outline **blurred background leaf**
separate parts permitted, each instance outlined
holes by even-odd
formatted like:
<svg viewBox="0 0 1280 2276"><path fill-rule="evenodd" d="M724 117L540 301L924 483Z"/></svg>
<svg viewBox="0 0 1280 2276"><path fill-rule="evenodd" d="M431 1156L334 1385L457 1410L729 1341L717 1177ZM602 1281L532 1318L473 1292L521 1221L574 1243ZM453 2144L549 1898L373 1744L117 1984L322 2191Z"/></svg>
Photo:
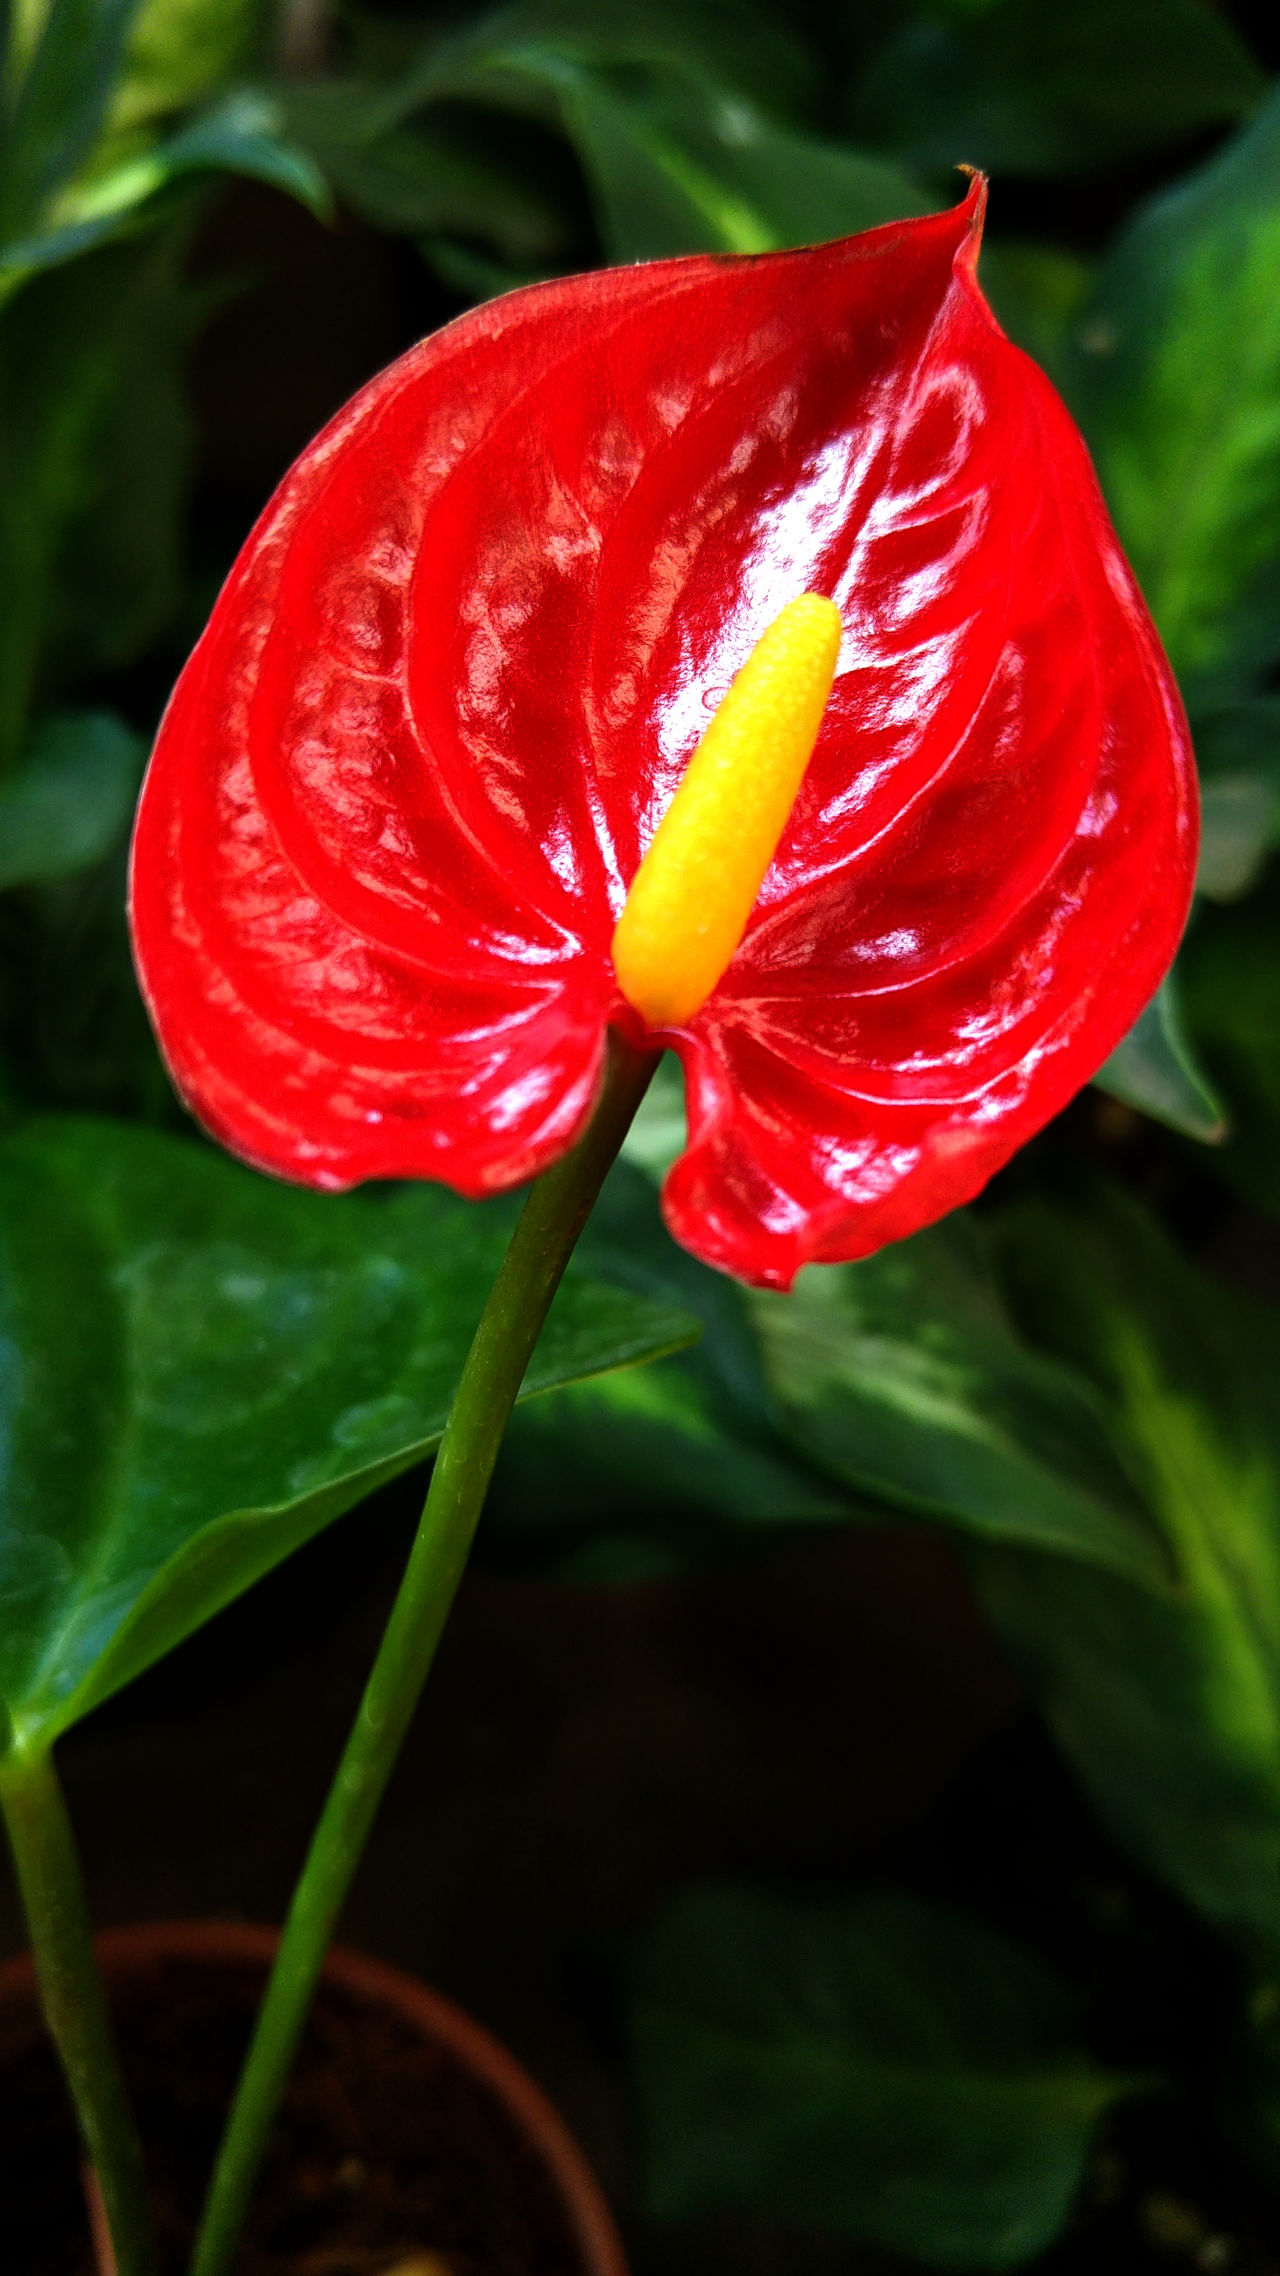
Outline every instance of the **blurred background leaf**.
<svg viewBox="0 0 1280 2276"><path fill-rule="evenodd" d="M130 819L147 752L140 738L114 715L102 711L52 715L34 733L19 765L8 777L0 778L0 890L16 885L47 884L68 877L102 859L119 840Z"/></svg>
<svg viewBox="0 0 1280 2276"><path fill-rule="evenodd" d="M910 165L941 172L961 160L995 172L1027 176L1082 173L1247 114L1266 88L1265 76L1220 12L1198 0L1076 0L1066 6L1027 6L1024 0L994 0L981 8L927 6L909 12L859 80L851 108L853 130L871 145L892 148Z"/></svg>
<svg viewBox="0 0 1280 2276"><path fill-rule="evenodd" d="M1094 1079L1098 1088L1192 1138L1211 1145L1221 1141L1228 1129L1224 1110L1207 1075L1201 1070L1183 1024L1176 973L1170 973L1127 1037L1117 1047ZM1226 850L1236 860L1234 842Z"/></svg>
<svg viewBox="0 0 1280 2276"><path fill-rule="evenodd" d="M1088 1380L1027 1347L1009 1317L974 1219L958 1212L947 1221L856 1264L806 1271L789 1297L753 1291L748 1301L761 1339L767 1378L789 1434L810 1460L848 1486L990 1537L1003 1537L1104 1566L1153 1585L1168 1571L1167 1560L1109 1433L1103 1408Z"/></svg>
<svg viewBox="0 0 1280 2276"><path fill-rule="evenodd" d="M262 87L225 90L204 110L178 126L179 117L260 51L263 8L242 0L147 0L54 0L42 15L29 8L15 20L31 25L31 38L10 47L11 116L0 154L0 307L34 272L63 263L153 220L164 222L173 204L165 194L188 178L227 172L261 178L324 213L330 200L325 179L304 152L283 139L278 101Z"/></svg>
<svg viewBox="0 0 1280 2276"><path fill-rule="evenodd" d="M552 1396L514 1420L499 1461L486 1519L488 1541L505 1560L557 1571L563 1578L613 1580L695 1568L801 1528L850 1522L865 1512L859 1497L811 1465L786 1432L768 1386L743 1291L678 1248L662 1226L653 1180L625 1162L613 1171L579 1249L584 1265L652 1303L677 1308L700 1323L694 1347L628 1376L603 1376Z"/></svg>
<svg viewBox="0 0 1280 2276"><path fill-rule="evenodd" d="M1195 747L1201 780L1202 830L1197 889L1212 900L1231 901L1250 891L1262 879L1268 858L1280 842L1280 695L1262 694L1200 710L1196 720Z"/></svg>
<svg viewBox="0 0 1280 2276"><path fill-rule="evenodd" d="M1189 1021L1199 1049L1230 1102L1230 1141L1215 1154L1213 1166L1261 1209L1280 1217L1280 879L1273 863L1259 892L1236 906L1205 911L1196 924L1180 959Z"/></svg>
<svg viewBox="0 0 1280 2276"><path fill-rule="evenodd" d="M444 105L407 123L386 125L384 91L356 81L303 83L283 97L290 133L304 146L344 204L379 229L408 237L430 256L440 235L483 242L515 271L545 263L554 268L572 255L572 224L545 166L546 138L523 123Z"/></svg>
<svg viewBox="0 0 1280 2276"><path fill-rule="evenodd" d="M147 645L177 608L181 586L181 530L191 426L180 365L189 330L189 301L180 283L187 231L181 227L111 247L37 278L0 316L0 451L7 473L0 495L0 764L15 757L34 704L63 699L98 668L127 662Z"/></svg>
<svg viewBox="0 0 1280 2276"><path fill-rule="evenodd" d="M1280 1313L1196 1273L1134 1202L1092 1185L1075 1199L1031 1198L990 1214L980 1227L964 1214L860 1263L803 1274L793 1297L752 1296L769 1382L788 1432L809 1459L853 1489L935 1515L962 1535L987 1610L1119 1842L1216 1924L1280 1954Z"/></svg>
<svg viewBox="0 0 1280 2276"><path fill-rule="evenodd" d="M261 0L139 0L131 19L123 56L123 69L113 88L98 160L107 167L145 131L193 107L266 62L265 48L276 13Z"/></svg>
<svg viewBox="0 0 1280 2276"><path fill-rule="evenodd" d="M32 24L33 33L20 60L15 46L10 46L7 132L0 153L0 242L32 232L49 200L89 156L114 97L137 0L51 0L38 17L28 11L18 25Z"/></svg>
<svg viewBox="0 0 1280 2276"><path fill-rule="evenodd" d="M1273 91L1251 123L1200 169L1141 208L1111 250L1078 330L1078 372L1073 392L1121 538L1195 713L1199 698L1225 685L1231 693L1254 672L1280 660L1280 619L1274 589L1280 549L1280 94Z"/></svg>
<svg viewBox="0 0 1280 2276"><path fill-rule="evenodd" d="M993 240L988 233L980 255L979 278L1000 323L1013 340L1047 370L1061 390L1069 384L1075 332L1092 287L1092 265L1078 254L1055 246L1026 242Z"/></svg>
<svg viewBox="0 0 1280 2276"><path fill-rule="evenodd" d="M634 1966L631 2013L649 2206L663 2220L743 2206L781 2220L869 2240L953 2271L1015 2268L1052 2239L1066 2218L1100 2115L1138 2082L1100 2070L1084 2051L1079 2013L1069 1992L1033 1956L961 1914L905 1896L879 1895L823 1904L742 1889L707 1888L675 1898L655 1924Z"/></svg>
<svg viewBox="0 0 1280 2276"><path fill-rule="evenodd" d="M1077 1562L983 1547L972 1554L983 1600L1067 1753L1118 1839L1193 1906L1274 1960L1280 1949L1280 1408L1275 1389L1280 1361L1280 1314L1195 1272L1133 1202L1093 1190L1072 1205L1034 1202L1013 1209L996 1224L1003 1283L1019 1325L1031 1343L1089 1380L1107 1408L1113 1438L1168 1545L1176 1578L1172 1588L1139 1590Z"/></svg>
<svg viewBox="0 0 1280 2276"><path fill-rule="evenodd" d="M560 88L564 120L594 188L601 234L608 256L615 261L658 258L691 250L761 252L848 234L929 210L930 201L900 169L884 160L779 127L749 99L672 67L650 73L642 89L617 88L603 73L566 72L562 65L548 79Z"/></svg>
<svg viewBox="0 0 1280 2276"><path fill-rule="evenodd" d="M425 103L449 97L505 100L520 106L530 98L518 81L527 74L525 59L559 58L568 67L634 69L684 68L713 86L724 85L787 117L802 114L816 96L816 57L794 25L778 9L749 0L700 0L696 7L679 0L629 0L625 6L603 11L589 0L514 0L514 4L481 10L453 30L423 38L411 30L398 55L385 57L383 72L387 124L400 121ZM536 60L527 75L536 83L541 73ZM367 15L362 19L366 32L377 19Z"/></svg>

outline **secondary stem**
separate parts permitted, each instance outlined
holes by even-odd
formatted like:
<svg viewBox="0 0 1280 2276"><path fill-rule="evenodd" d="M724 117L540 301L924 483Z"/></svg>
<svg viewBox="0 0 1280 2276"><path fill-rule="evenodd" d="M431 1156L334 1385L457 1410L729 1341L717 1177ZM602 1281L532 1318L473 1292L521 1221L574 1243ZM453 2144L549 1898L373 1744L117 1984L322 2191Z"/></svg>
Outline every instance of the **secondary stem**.
<svg viewBox="0 0 1280 2276"><path fill-rule="evenodd" d="M154 2276L157 2259L146 2194L142 2154L115 2045L105 1994L94 1953L91 1925L74 1837L51 1754L10 1752L0 1764L0 1803L8 1829L44 2012L67 2079L88 2157L98 2182L118 2276Z"/></svg>
<svg viewBox="0 0 1280 2276"><path fill-rule="evenodd" d="M272 2123L341 1908L460 1581L503 1433L549 1307L585 1221L649 1082L656 1060L613 1036L605 1082L592 1124L575 1149L537 1182L528 1197L471 1345L443 1436L418 1531L364 1696L297 1884L220 2152L193 2257L192 2276L229 2276Z"/></svg>

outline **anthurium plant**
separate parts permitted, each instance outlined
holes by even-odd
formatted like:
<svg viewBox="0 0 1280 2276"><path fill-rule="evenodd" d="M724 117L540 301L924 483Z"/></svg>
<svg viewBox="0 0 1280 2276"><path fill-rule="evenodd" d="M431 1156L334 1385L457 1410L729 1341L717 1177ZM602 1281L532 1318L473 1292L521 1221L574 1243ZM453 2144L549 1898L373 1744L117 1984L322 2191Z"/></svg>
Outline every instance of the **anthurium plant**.
<svg viewBox="0 0 1280 2276"><path fill-rule="evenodd" d="M517 6L427 31L353 17L342 32L192 5L179 41L160 1L50 0L8 27L0 188L0 428L17 471L0 530L10 606L0 638L0 888L11 967L0 1166L4 1493L0 1530L0 1794L45 2003L104 2208L117 2276L154 2276L145 2164L124 2089L52 1748L75 1723L381 1482L435 1458L405 1576L296 1888L196 2240L192 2276L231 2276L263 2151L332 1934L493 1488L543 1556L605 1551L600 1450L629 1446L629 1528L676 1557L873 1515L952 1529L988 1617L1113 1836L1234 1952L1240 2031L1221 2101L1260 2161L1277 2161L1272 2021L1280 1978L1280 1457L1272 1390L1275 1313L1227 1288L1051 1124L1091 1081L1168 1162L1276 1207L1273 899L1280 469L1280 98L1228 18L1187 0L1078 1L1035 31L1017 6L902 6L865 33L798 37L778 12ZM667 2221L742 2206L963 2269L1024 2263L1062 2228L1100 2119L1167 2078L1093 2053L1071 1988L995 1928L915 1899L715 1889L678 1893L634 1965L631 2012L653 2208ZM362 387L300 453L241 547L165 709L133 823L127 894L137 993L122 952L123 846L157 687L208 609L177 590L185 463L182 351L203 310L190 250L223 174L411 237L465 308ZM1001 236L1002 183L1093 168L1121 184L1111 250ZM49 1007L78 937L107 1014L72 1027ZM1135 207L1124 169L1170 150L1184 178ZM844 110L823 112L822 79L838 54Z"/></svg>

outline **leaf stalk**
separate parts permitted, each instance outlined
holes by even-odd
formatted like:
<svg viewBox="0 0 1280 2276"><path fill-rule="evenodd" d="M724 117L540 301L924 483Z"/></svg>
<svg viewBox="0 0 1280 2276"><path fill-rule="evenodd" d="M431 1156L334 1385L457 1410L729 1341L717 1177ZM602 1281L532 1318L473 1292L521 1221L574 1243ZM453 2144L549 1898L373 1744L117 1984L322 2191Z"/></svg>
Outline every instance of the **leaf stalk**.
<svg viewBox="0 0 1280 2276"><path fill-rule="evenodd" d="M64 2070L90 2166L96 2181L118 2276L156 2276L158 2259L147 2199L142 2151L116 2047L105 1991L94 1952L92 1928L74 1836L51 1751L11 1748L0 1760L0 1805L9 1835L44 2013Z"/></svg>

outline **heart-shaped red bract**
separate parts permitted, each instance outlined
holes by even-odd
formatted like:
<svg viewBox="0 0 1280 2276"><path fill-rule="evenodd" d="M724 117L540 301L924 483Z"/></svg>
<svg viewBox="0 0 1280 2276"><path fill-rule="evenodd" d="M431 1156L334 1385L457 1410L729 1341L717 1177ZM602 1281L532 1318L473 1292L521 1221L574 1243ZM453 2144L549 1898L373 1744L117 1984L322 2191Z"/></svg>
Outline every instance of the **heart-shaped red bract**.
<svg viewBox="0 0 1280 2276"><path fill-rule="evenodd" d="M630 880L712 709L768 622L804 589L833 597L846 628L839 672L809 772L739 951L703 1009L670 1041L685 1069L691 1136L663 1197L670 1229L699 1256L760 1284L786 1285L805 1261L853 1258L923 1226L968 1197L1095 1072L1148 1000L1175 951L1191 893L1196 808L1186 728L1167 665L1115 540L1080 437L1043 375L1000 333L973 279L984 193L976 181L959 209L811 250L737 259L694 257L534 286L465 315L370 383L297 462L246 545L168 709L144 792L133 854L132 912L141 980L175 1081L199 1117L239 1155L281 1175L330 1188L377 1176L431 1176L475 1196L528 1179L569 1147L591 1113L608 1025L640 1026L616 988L609 941Z"/></svg>

